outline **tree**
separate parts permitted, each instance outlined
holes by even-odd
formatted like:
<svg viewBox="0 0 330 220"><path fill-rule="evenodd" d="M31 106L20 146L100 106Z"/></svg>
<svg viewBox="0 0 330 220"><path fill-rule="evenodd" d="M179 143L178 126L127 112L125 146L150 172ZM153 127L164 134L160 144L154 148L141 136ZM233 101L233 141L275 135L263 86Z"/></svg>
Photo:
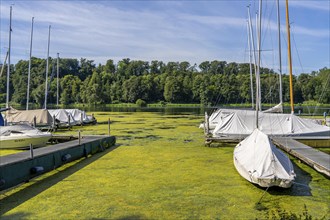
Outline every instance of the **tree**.
<svg viewBox="0 0 330 220"><path fill-rule="evenodd" d="M77 103L81 101L81 84L82 84L80 79L76 76L71 75L67 75L63 77L60 82L61 86L60 101L61 104L66 104L64 105L75 103ZM87 90L82 90L85 91Z"/></svg>
<svg viewBox="0 0 330 220"><path fill-rule="evenodd" d="M104 67L104 71L107 73L115 73L115 68L114 61L110 59L108 60L107 60L105 65Z"/></svg>
<svg viewBox="0 0 330 220"><path fill-rule="evenodd" d="M166 79L164 89L164 95L165 101L170 102L176 103L182 101L183 101L182 94L182 81L178 80L173 76L168 76Z"/></svg>
<svg viewBox="0 0 330 220"><path fill-rule="evenodd" d="M315 83L315 92L314 99L319 102L322 103L330 103L330 69L324 68L322 69L321 69L317 75L316 74L314 85Z"/></svg>
<svg viewBox="0 0 330 220"><path fill-rule="evenodd" d="M199 65L199 69L200 68L202 73L208 73L210 69L210 65L211 66L209 61L205 61L203 62Z"/></svg>
<svg viewBox="0 0 330 220"><path fill-rule="evenodd" d="M93 72L95 68L95 64L92 63L95 61L91 60L88 60L84 58L81 58L80 60L80 64L78 72L80 74L78 75L79 77L82 81L86 79L88 77L86 76L92 75Z"/></svg>

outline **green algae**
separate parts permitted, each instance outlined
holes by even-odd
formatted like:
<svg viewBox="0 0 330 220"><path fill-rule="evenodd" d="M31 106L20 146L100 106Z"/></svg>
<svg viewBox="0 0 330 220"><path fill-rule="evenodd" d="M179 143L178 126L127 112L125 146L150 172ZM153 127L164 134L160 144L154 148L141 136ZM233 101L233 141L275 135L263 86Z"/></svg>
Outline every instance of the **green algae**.
<svg viewBox="0 0 330 220"><path fill-rule="evenodd" d="M117 112L95 112L94 115L101 124L94 126L76 127L69 131L60 134L77 135L78 131L83 135L108 134L108 118L117 122L110 125L112 135L117 136L117 146L106 151L49 173L35 180L11 190L2 193L0 203L0 212L2 219L234 219L280 219L280 217L301 216L308 210L307 214L314 218L321 218L330 219L329 212L330 193L329 180L306 165L292 158L297 176L296 183L289 189L271 188L267 191L248 182L237 173L232 162L233 145L218 145L211 147L205 147L203 131L197 128L204 116L184 115L182 117L143 112L129 114Z"/></svg>

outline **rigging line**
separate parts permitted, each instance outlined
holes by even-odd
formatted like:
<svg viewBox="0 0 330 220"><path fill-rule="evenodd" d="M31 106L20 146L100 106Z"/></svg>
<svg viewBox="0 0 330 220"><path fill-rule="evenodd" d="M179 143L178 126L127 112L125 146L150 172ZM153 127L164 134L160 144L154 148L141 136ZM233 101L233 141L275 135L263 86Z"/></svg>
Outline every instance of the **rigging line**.
<svg viewBox="0 0 330 220"><path fill-rule="evenodd" d="M264 10L264 11L263 15L267 14L268 15L267 20L268 22L266 23L265 21L263 24L265 26L267 24L267 28L263 28L263 27L261 28L263 31L262 36L267 36L268 32L271 38L272 43L273 42L272 38L271 29L271 18L273 14L274 4L273 2L271 9L269 10L270 12L269 14L268 11L269 8L267 3L268 3L266 0L264 5L266 5L263 10ZM261 45L261 48L263 48L266 38L267 37L263 37ZM262 19L265 20L265 19L266 18ZM265 15L264 17L266 17Z"/></svg>
<svg viewBox="0 0 330 220"><path fill-rule="evenodd" d="M326 92L325 92L328 87L327 86L329 82L330 78L330 74L328 74L327 80L323 87L321 94L318 101L318 104L315 106L314 113L315 115L317 108L318 108L320 104L319 103L322 103L320 101L323 97Z"/></svg>
<svg viewBox="0 0 330 220"><path fill-rule="evenodd" d="M215 108L221 100L222 97L221 92L219 92L217 97L216 99L215 106L214 104Z"/></svg>
<svg viewBox="0 0 330 220"><path fill-rule="evenodd" d="M291 34L293 41L297 56L300 66L301 70L303 73L305 72L302 65L298 50L295 39L294 34L294 30L292 29L295 29L291 27L294 27L290 25L291 30Z"/></svg>
<svg viewBox="0 0 330 220"><path fill-rule="evenodd" d="M290 160L289 156L290 156L288 152L285 151L284 153L286 154L288 160L288 164L291 166L289 168L291 169L290 172L291 175L293 171L294 174L294 169L293 165ZM288 139L285 139L286 145L287 147L288 145Z"/></svg>

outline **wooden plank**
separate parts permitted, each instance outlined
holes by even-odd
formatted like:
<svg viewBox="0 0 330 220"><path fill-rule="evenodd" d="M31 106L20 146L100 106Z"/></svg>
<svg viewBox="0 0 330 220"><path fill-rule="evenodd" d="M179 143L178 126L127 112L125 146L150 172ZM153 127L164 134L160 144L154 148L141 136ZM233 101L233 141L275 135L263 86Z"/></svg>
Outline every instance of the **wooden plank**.
<svg viewBox="0 0 330 220"><path fill-rule="evenodd" d="M290 138L273 138L274 143L280 148L285 151L292 155L301 160L319 172L320 172L330 177L330 155L329 155L314 148L308 146L304 144Z"/></svg>

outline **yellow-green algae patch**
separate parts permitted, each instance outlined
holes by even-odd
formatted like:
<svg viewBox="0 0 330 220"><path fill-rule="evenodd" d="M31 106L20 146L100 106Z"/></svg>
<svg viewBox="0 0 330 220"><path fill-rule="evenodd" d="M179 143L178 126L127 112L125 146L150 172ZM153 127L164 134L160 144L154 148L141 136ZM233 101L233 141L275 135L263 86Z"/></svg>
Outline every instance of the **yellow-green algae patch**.
<svg viewBox="0 0 330 220"><path fill-rule="evenodd" d="M209 147L204 146L203 130L198 129L198 124L203 120L201 116L187 115L167 115L156 113L138 112L140 113L98 112L95 115L100 125L77 127L64 133L76 135L79 129L83 135L94 134L108 134L107 120L111 118L111 134L117 136L117 146L88 158L75 162L72 166L68 165L12 190L2 192L0 204L1 219L253 219L278 218L283 217L283 212L296 215L303 215L306 206L309 214L314 218L322 218L329 219L329 209L330 195L329 180L309 167L293 159L298 177L294 186L289 189L268 189L258 206L257 203L265 191L248 182L237 173L232 162L233 146Z"/></svg>

